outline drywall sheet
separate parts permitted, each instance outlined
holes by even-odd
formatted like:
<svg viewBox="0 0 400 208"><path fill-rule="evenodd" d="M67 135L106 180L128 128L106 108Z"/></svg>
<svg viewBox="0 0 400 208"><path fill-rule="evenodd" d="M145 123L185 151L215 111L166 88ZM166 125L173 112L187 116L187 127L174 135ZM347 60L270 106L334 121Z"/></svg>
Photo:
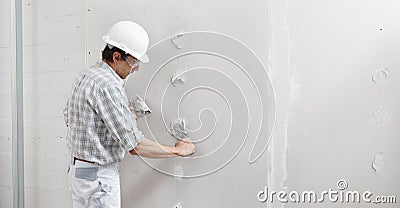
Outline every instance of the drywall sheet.
<svg viewBox="0 0 400 208"><path fill-rule="evenodd" d="M257 199L257 192L262 189L267 180L267 158L265 152L270 140L275 118L275 105L273 89L265 67L259 56L246 41L254 39L247 34L242 34L243 30L255 31L267 25L244 25L239 29L233 24L227 24L223 19L237 18L233 13L223 18L224 9L216 9L214 2L206 1L197 6L180 1L170 2L141 2L117 1L116 4L122 5L114 15L101 15L116 9L101 1L88 1L88 21L87 25L88 65L99 59L100 49L105 46L101 41L101 37L114 22L126 19L136 21L149 31L151 42L149 51L150 63L140 65L140 71L130 76L126 81L126 92L130 100L136 100L138 94L151 110L151 114L138 119L138 125L147 137L161 143L171 145L186 135L196 144L197 152L188 158L158 159L150 159L128 156L121 164L122 200L125 207L255 207L261 204ZM215 11L206 18L199 20L195 14L202 15L198 6ZM254 19L265 17L265 12L253 13ZM235 9L247 7L245 2L235 5ZM260 48L262 53L266 53L266 48ZM136 8L134 13L130 12L130 8ZM207 23L214 24L211 28Z"/></svg>
<svg viewBox="0 0 400 208"><path fill-rule="evenodd" d="M308 0L306 1L291 1L284 4L281 11L286 13L287 32L291 77L295 81L292 89L293 93L287 133L289 138L290 150L288 154L288 172L289 178L287 186L291 190L315 190L319 193L330 188L335 189L338 181L344 180L347 185L345 191L369 191L373 193L370 204L362 200L358 203L325 202L324 207L399 207L399 181L400 167L398 159L400 155L400 144L398 127L399 121L399 71L400 63L396 54L400 54L400 45L398 39L400 29L398 25L400 4L396 1L328 1ZM376 196L397 196L397 203L381 203ZM305 207L322 207L317 203L311 203ZM290 207L296 207L293 203Z"/></svg>
<svg viewBox="0 0 400 208"><path fill-rule="evenodd" d="M130 100L140 95L152 111L150 115L138 119L138 125L145 135L160 142L172 144L177 139L172 134L171 122L176 122L186 127L187 133L196 143L199 151L190 158L166 160L151 160L129 157L121 164L123 206L158 207L182 206L187 207L266 207L268 202L260 203L256 196L259 191L267 187L271 191L313 191L320 193L326 190L345 187L350 191L361 191L370 190L376 195L399 195L397 179L400 169L397 160L400 152L397 127L399 111L396 107L400 100L397 95L399 61L395 54L399 54L399 45L396 39L400 33L397 23L399 3L391 0L379 1L316 1L251 1L245 2L217 1L148 1L144 2L118 1L124 8L114 6L102 1L89 0L87 24L87 59L89 64L98 59L102 47L101 36L116 21L126 19L137 21L148 30L151 38L150 63L142 65L140 71L129 77L126 83L126 90ZM269 149L254 163L248 163L252 157L250 153L260 153L268 139L257 140L257 123L263 121L260 136L268 135L275 123L274 138ZM323 207L374 207L374 203L340 203L324 202ZM320 203L282 203L270 202L271 207L320 207ZM382 207L395 207L397 204L385 203ZM277 93L275 98L270 82L274 84ZM263 62L268 67L260 67ZM257 149L251 150L254 143Z"/></svg>

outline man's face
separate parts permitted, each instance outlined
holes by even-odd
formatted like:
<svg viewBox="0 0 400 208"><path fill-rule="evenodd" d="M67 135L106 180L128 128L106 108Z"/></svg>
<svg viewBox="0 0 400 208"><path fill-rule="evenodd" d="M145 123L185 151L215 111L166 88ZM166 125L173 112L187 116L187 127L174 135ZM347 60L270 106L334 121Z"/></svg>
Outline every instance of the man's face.
<svg viewBox="0 0 400 208"><path fill-rule="evenodd" d="M137 71L139 70L139 65L140 61L132 56L130 54L126 59L126 61L131 69L130 73L134 73L132 72Z"/></svg>
<svg viewBox="0 0 400 208"><path fill-rule="evenodd" d="M124 79L131 73L139 70L139 60L130 55L129 54L125 61L121 58L117 59L117 60L115 63L115 72L123 79Z"/></svg>

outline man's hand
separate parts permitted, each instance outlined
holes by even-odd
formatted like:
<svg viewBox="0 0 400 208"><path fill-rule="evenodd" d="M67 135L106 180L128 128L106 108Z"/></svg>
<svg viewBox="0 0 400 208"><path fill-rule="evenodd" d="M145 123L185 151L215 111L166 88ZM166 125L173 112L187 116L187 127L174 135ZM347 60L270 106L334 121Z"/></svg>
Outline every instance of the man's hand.
<svg viewBox="0 0 400 208"><path fill-rule="evenodd" d="M177 155L184 157L191 155L195 152L195 147L193 143L187 138L186 138L181 141L179 141L175 143L175 147L177 148Z"/></svg>

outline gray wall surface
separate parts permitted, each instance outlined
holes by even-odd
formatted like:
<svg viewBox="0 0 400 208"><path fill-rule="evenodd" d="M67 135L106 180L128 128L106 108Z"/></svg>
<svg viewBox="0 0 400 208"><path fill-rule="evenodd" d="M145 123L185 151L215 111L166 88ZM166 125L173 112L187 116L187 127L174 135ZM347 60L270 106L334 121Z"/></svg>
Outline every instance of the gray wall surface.
<svg viewBox="0 0 400 208"><path fill-rule="evenodd" d="M134 20L146 28L150 36L150 63L141 65L141 70L130 76L126 83L126 91L130 100L139 94L154 112L145 118L138 118L138 125L147 137L171 145L177 140L168 133L170 121L178 117L184 118L191 138L197 145L197 153L189 158L152 160L127 155L120 166L123 207L359 207L398 207L400 198L400 165L396 158L400 158L399 110L400 98L395 91L400 86L399 79L400 29L398 25L400 3L394 0L284 1L277 0L261 1L136 1L74 0L70 1L26 0L24 4L24 95L25 135L25 207L72 207L66 174L69 157L65 140L66 131L61 111L70 92L72 82L77 73L100 58L100 51L104 46L101 37L113 23L119 20ZM0 40L0 207L12 207L11 151L12 137L11 73L14 68L13 0L0 1L0 22L3 27ZM322 192L341 188L345 191L372 192L372 201L377 196L396 196L397 203L361 203L332 202L326 197L324 202L315 203L299 202L281 203L275 194L273 202L260 202L258 195L261 190L291 192L313 191L319 196ZM172 86L169 80L178 73L183 73L185 83ZM267 149L263 152L273 128L272 139ZM263 153L255 162L251 162L259 153Z"/></svg>
<svg viewBox="0 0 400 208"><path fill-rule="evenodd" d="M2 1L0 4L0 17L3 28L0 34L0 101L1 105L0 112L0 195L3 195L0 199L0 207L11 207L12 201L12 170L11 166L12 154L12 129L11 96L11 84L12 56L9 55L13 52L11 40L11 1Z"/></svg>

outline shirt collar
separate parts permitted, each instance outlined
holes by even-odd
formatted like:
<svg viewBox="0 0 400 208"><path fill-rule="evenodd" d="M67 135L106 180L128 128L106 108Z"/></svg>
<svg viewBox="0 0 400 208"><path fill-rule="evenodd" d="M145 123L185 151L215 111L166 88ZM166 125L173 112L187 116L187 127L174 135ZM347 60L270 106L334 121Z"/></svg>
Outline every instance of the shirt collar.
<svg viewBox="0 0 400 208"><path fill-rule="evenodd" d="M97 66L103 69L105 69L111 71L111 72L116 79L118 83L122 85L124 84L124 80L119 77L119 75L105 62L101 60L98 60L97 62Z"/></svg>

